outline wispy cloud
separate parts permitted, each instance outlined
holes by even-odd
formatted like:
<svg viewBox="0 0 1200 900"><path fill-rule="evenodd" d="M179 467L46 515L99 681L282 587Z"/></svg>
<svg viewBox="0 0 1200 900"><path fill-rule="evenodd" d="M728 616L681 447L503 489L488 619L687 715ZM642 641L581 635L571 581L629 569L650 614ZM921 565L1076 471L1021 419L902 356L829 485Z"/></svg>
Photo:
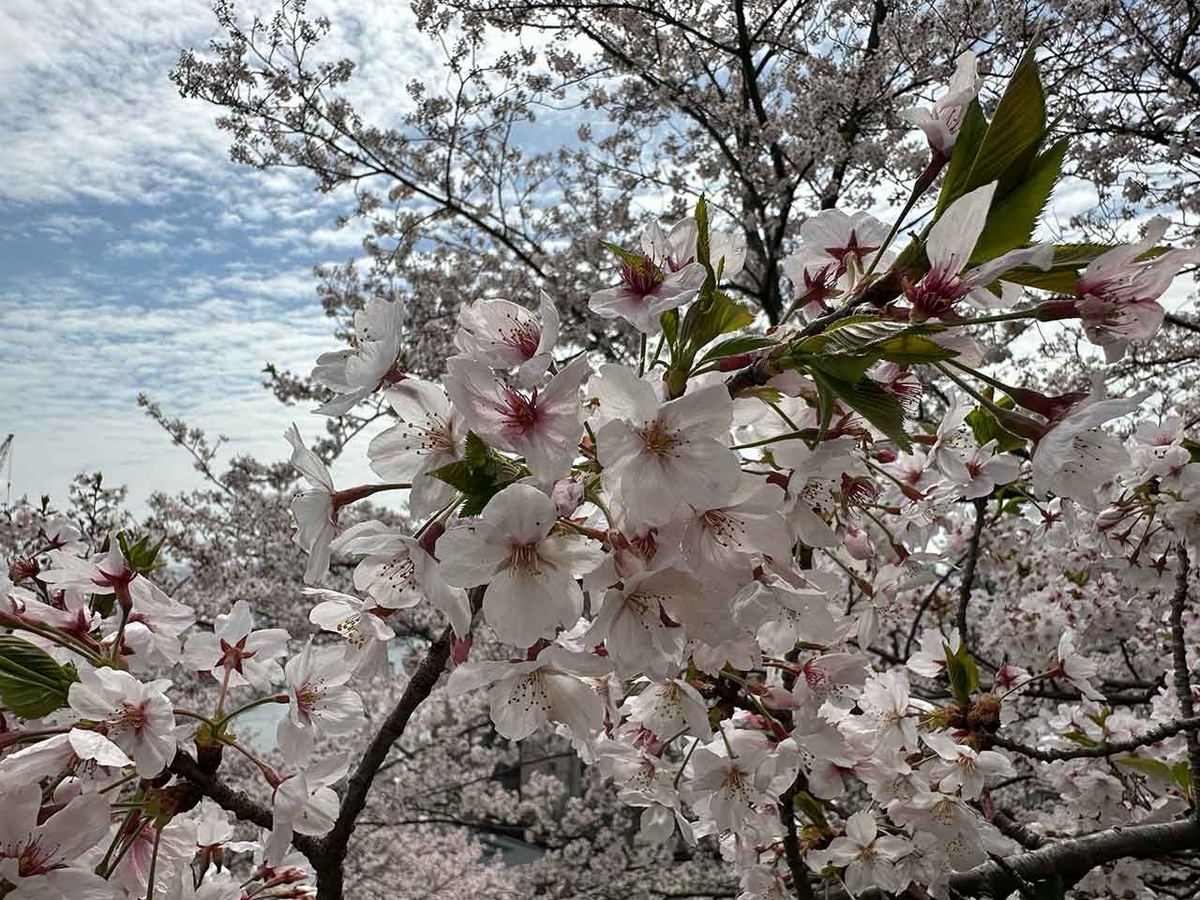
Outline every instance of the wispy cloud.
<svg viewBox="0 0 1200 900"><path fill-rule="evenodd" d="M247 170L228 161L228 138L214 126L215 110L180 98L166 76L184 47L204 48L216 29L207 0L116 0L100 5L82 0L10 0L0 6L0 116L6 124L4 175L0 185L0 321L9 345L0 360L0 430L17 432L14 490L35 495L48 491L61 500L73 472L101 467L113 482L128 482L135 497L198 484L189 460L136 408L135 394L144 389L171 411L230 439L229 451L279 459L286 451L279 436L293 418L314 438L324 426L305 409L284 408L261 385L264 363L306 372L319 352L331 348L330 325L314 299L313 263L361 253L361 233L332 226L346 199L317 193L299 172ZM412 14L405 4L339 1L309 4L312 16L327 14L338 23L326 52L359 61L352 97L379 121L396 121L409 101L401 87L435 62L413 42ZM364 464L349 459L338 477L371 477ZM243 9L271 14L273 0L261 0Z"/></svg>

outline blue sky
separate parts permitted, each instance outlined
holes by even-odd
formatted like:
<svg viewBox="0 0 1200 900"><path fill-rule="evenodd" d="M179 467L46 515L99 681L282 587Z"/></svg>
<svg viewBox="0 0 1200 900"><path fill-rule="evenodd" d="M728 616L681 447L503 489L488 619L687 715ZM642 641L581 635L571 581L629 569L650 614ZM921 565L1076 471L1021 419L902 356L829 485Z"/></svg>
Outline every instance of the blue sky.
<svg viewBox="0 0 1200 900"><path fill-rule="evenodd" d="M311 437L323 426L304 409L282 407L260 384L264 363L306 372L319 352L333 348L329 325L314 295L313 264L345 260L359 251L361 230L333 228L335 217L352 206L346 197L318 195L299 173L257 171L228 162L228 139L215 128L213 108L180 98L166 76L183 47L203 48L216 32L208 0L5 0L0 6L0 121L5 122L5 144L0 159L0 326L6 339L0 358L0 435L15 432L13 494L63 496L77 471L102 469L110 482L128 483L135 504L153 490L180 490L200 483L189 461L135 405L143 390L172 414L229 439L228 451L277 460L287 454L281 433L293 419ZM350 56L358 66L347 93L370 121L393 123L408 101L403 85L440 64L415 32L407 3L323 0L309 4L309 15L328 14L336 26L325 44L330 57ZM1093 202L1089 191L1069 186L1057 192L1053 209L1062 219ZM334 471L340 483L370 479L363 452L350 452ZM1172 289L1178 306L1191 284ZM258 0L263 13L273 10L274 0Z"/></svg>
<svg viewBox="0 0 1200 900"><path fill-rule="evenodd" d="M6 123L4 156L0 157L0 325L6 338L0 363L0 435L14 431L13 495L49 493L60 500L75 471L102 469L110 481L128 483L134 497L198 484L188 457L136 408L135 397L144 390L171 412L229 439L228 449L274 459L287 455L281 434L293 418L312 436L322 427L305 409L284 408L259 386L264 363L307 372L319 351L332 348L329 325L314 295L313 264L346 259L357 252L361 234L332 226L346 200L317 194L303 177L236 166L228 161L227 139L215 128L213 108L180 98L166 76L184 46L202 48L216 31L207 0L117 0L102 4L72 0L8 0L0 6L0 118ZM330 52L358 59L361 68L353 90L375 116L395 116L407 98L400 86L431 63L410 45L411 15L406 4L311 3L310 14L328 13L339 23ZM364 464L351 460L339 474L345 479L370 476Z"/></svg>

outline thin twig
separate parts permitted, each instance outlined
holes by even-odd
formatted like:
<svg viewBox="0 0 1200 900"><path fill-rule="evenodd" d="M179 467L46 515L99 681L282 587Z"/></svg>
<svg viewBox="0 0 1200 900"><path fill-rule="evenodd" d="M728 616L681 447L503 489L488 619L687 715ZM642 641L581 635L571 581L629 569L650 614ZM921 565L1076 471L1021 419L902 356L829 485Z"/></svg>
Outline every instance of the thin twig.
<svg viewBox="0 0 1200 900"><path fill-rule="evenodd" d="M1024 745L1019 742L996 736L992 738L992 745L1041 761L1048 762L1087 758L1100 758L1119 753L1125 753L1160 742L1183 732L1200 728L1200 717L1194 716L1158 726L1130 739L1068 749L1056 750L1045 750Z"/></svg>

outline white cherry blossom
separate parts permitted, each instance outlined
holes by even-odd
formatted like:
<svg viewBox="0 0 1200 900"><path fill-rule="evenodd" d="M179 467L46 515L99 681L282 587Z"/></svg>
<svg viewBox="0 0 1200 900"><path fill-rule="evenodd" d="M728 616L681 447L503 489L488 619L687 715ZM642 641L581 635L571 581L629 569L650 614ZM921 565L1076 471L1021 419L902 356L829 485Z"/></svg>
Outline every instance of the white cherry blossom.
<svg viewBox="0 0 1200 900"><path fill-rule="evenodd" d="M591 372L585 355L581 355L558 372L542 389L526 394L508 387L486 364L457 356L448 361L447 392L469 427L494 446L524 456L533 475L548 487L568 474L583 432L584 413L578 391Z"/></svg>
<svg viewBox="0 0 1200 900"><path fill-rule="evenodd" d="M526 308L510 301L501 299L480 299L460 311L458 331L455 336L455 345L462 354L498 369L518 368L520 383L530 388L542 379L553 360L552 353L559 333L559 316L552 299L542 291L537 315Z"/></svg>
<svg viewBox="0 0 1200 900"><path fill-rule="evenodd" d="M576 580L601 562L602 552L595 542L566 530L559 534L555 527L557 513L552 498L528 484L512 484L491 498L480 518L452 525L437 543L443 558L441 574L448 584L465 588L486 584L482 607L485 619L502 641L528 647L540 638L553 638L559 627L569 627L577 621L583 608L583 593Z"/></svg>
<svg viewBox="0 0 1200 900"><path fill-rule="evenodd" d="M80 672L80 682L70 685L69 703L73 712L84 720L102 728L105 737L133 759L142 778L151 778L159 774L171 762L176 750L175 720L172 705L163 692L170 685L170 681L160 680L143 684L127 672L103 668ZM114 755L107 757L93 756L103 764L120 765L120 757Z"/></svg>
<svg viewBox="0 0 1200 900"><path fill-rule="evenodd" d="M449 503L456 494L452 486L429 474L461 458L467 430L460 412L453 408L441 387L417 378L407 378L386 391L384 395L399 421L373 438L366 451L372 470L381 477L393 482L413 484L408 499L413 516L424 518Z"/></svg>
<svg viewBox="0 0 1200 900"><path fill-rule="evenodd" d="M604 659L590 654L573 652L557 645L542 649L534 660L510 662L499 661L469 662L455 669L450 675L448 689L452 696L487 687L492 720L499 733L510 740L523 740L548 722L558 722L566 726L577 741L588 741L601 726L604 714L603 702L591 685L584 681L582 676L597 676L607 673L610 667Z"/></svg>
<svg viewBox="0 0 1200 900"><path fill-rule="evenodd" d="M636 378L627 368L609 365L601 370L608 400L601 400L601 414L614 416L595 433L604 486L611 494L622 498L627 519L638 524L660 524L668 520L680 504L686 503L700 509L713 509L730 500L741 478L737 457L727 447L728 432L732 421L732 404L723 385L705 387L672 401L660 403L649 384ZM654 491L645 490L646 485L654 485Z"/></svg>
<svg viewBox="0 0 1200 900"><path fill-rule="evenodd" d="M352 673L343 663L344 653L337 647L315 647L310 640L301 653L288 661L285 670L289 701L287 714L277 725L277 739L281 750L293 763L302 764L312 756L317 736L339 737L353 734L365 721L361 697L354 691L345 686Z"/></svg>

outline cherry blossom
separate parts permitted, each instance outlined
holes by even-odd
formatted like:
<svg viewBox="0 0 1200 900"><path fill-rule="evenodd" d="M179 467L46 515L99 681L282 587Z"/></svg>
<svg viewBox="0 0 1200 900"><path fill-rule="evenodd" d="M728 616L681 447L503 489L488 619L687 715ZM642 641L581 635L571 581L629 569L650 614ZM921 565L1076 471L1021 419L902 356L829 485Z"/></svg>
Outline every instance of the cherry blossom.
<svg viewBox="0 0 1200 900"><path fill-rule="evenodd" d="M455 357L448 362L447 391L469 426L483 438L499 448L523 455L533 475L548 486L567 475L583 430L583 410L578 396L580 388L591 372L585 357L580 356L557 373L540 391L536 388L528 395L507 387L486 365L469 359Z"/></svg>
<svg viewBox="0 0 1200 900"><path fill-rule="evenodd" d="M823 260L833 261L839 273L851 272L854 279L867 268L872 258L881 248L889 230L887 225L865 212L858 212L851 215L835 208L823 210L805 220L800 229L802 263L791 262L791 278L797 289L798 296L806 294L809 289L809 272ZM800 291L801 281L805 283L805 294Z"/></svg>
<svg viewBox="0 0 1200 900"><path fill-rule="evenodd" d="M415 378L408 378L385 391L385 396L400 421L374 437L366 450L372 470L381 477L398 482L410 482L409 507L414 516L425 517L447 504L454 496L453 487L429 474L461 458L466 432L461 413L452 407L441 387Z"/></svg>
<svg viewBox="0 0 1200 900"><path fill-rule="evenodd" d="M834 207L808 211L785 189L792 166L769 106L750 132L731 122L739 153L746 133L769 142L770 188L793 225L759 235L763 222L705 164L689 170L707 197L672 227L652 222L632 251L614 243L623 285L590 294L592 312L635 327L593 328L579 320L593 274L597 235L572 233L568 198L536 263L538 281L563 292L562 316L545 293L537 312L495 295L518 296L523 242L498 255L464 238L497 271L475 284L438 265L399 268L333 304L356 320L348 349L320 356L311 381L276 388L290 398L331 390L321 457L289 428L290 469L239 457L225 476L214 470L216 446L143 400L176 442L190 449L209 485L180 499L153 495L147 519L111 509L99 478L75 483L67 517L48 498L1 510L0 795L12 808L0 845L0 893L43 898L335 897L384 870L390 850L419 845L422 865L469 873L481 858L454 826L573 835L534 876L507 871L503 883L590 893L572 869L638 873L635 890L617 876L600 893L660 893L653 862L681 837L717 876L703 888L752 900L840 890L943 897L1012 891L1010 873L1063 863L1077 891L1172 892L1168 863L1192 847L1200 753L1195 738L1196 553L1200 547L1200 480L1186 390L1158 374L1121 399L1105 386L1141 379L1140 362L1095 371L1068 346L1082 334L1115 358L1166 320L1159 299L1196 250L1154 252L1166 226L1152 221L1145 240L1124 246L1017 244L1053 186L1029 93L1038 60L1026 54L1012 95L979 107L976 57L967 52L934 109L906 114L925 131L933 155L898 217L841 211L816 171L790 173ZM548 778L513 772L514 742L534 737L552 761L573 753L587 766L576 799ZM363 453L382 482L335 490L329 469ZM1028 368L1017 330L1054 321L1041 335L1046 365ZM301 582L292 546L270 528L290 508L306 563ZM375 421L351 411L378 390L378 432L364 450L354 436ZM255 34L216 52L227 70L241 73ZM423 331L393 293L459 327ZM712 232L709 210L739 210L737 235ZM899 178L908 166L881 142L875 165ZM1034 301L1003 277L1069 295ZM245 91L289 86L252 68ZM431 97L408 122L418 133L439 105ZM866 54L889 73L893 41ZM551 81L578 65L570 54L554 57ZM790 77L783 46L766 71ZM245 822L271 832L235 843ZM253 720L271 709L274 743ZM646 208L675 209L675 199L653 195ZM458 48L488 29L484 12ZM448 358L429 365L426 337ZM384 838L359 827L367 810ZM305 485L287 498L294 469ZM612 223L628 239L628 213Z"/></svg>
<svg viewBox="0 0 1200 900"><path fill-rule="evenodd" d="M977 306L989 308L1015 300L1011 292L998 298L988 287L1007 271L1018 266L1030 266L1046 270L1052 263L1054 252L1053 245L1043 244L1013 250L965 271L984 228L997 186L994 182L976 189L954 201L934 223L925 241L931 268L919 282L905 286L905 294L916 318L943 318L952 312L955 302L965 297Z"/></svg>
<svg viewBox="0 0 1200 900"><path fill-rule="evenodd" d="M353 673L343 665L343 653L336 647L314 647L310 640L301 653L288 661L285 670L289 698L288 713L277 726L277 740L282 751L294 762L302 763L312 756L317 736L343 737L354 733L364 722L362 699L358 694L345 686Z"/></svg>
<svg viewBox="0 0 1200 900"><path fill-rule="evenodd" d="M488 584L483 597L483 616L502 641L527 647L540 638L552 638L559 626L568 627L577 621L583 608L583 594L575 579L598 566L603 552L591 541L568 530L556 533L556 511L553 499L530 485L516 484L507 487L490 500L479 519L452 525L437 543L445 560L440 571L447 583L465 588Z"/></svg>
<svg viewBox="0 0 1200 900"><path fill-rule="evenodd" d="M1074 684L1086 698L1103 701L1103 695L1098 692L1090 680L1096 676L1098 670L1095 663L1079 653L1075 647L1075 632L1069 629L1064 631L1057 647L1057 672Z"/></svg>
<svg viewBox="0 0 1200 900"><path fill-rule="evenodd" d="M355 315L355 346L351 349L322 354L312 374L313 379L331 389L336 397L318 407L316 412L330 416L343 415L381 386L392 372L403 342L405 309L400 302L373 296Z"/></svg>
<svg viewBox="0 0 1200 900"><path fill-rule="evenodd" d="M637 573L624 580L621 586L607 590L584 640L592 644L603 644L619 673L626 676L641 672L661 675L679 666L686 638L685 629L665 617L675 615L704 589L691 575L673 568L661 571Z"/></svg>
<svg viewBox="0 0 1200 900"><path fill-rule="evenodd" d="M1161 326L1165 311L1158 301L1180 269L1200 259L1200 248L1170 250L1151 259L1143 258L1161 240L1170 224L1165 218L1157 217L1148 223L1144 239L1136 244L1117 246L1100 255L1088 265L1076 284L1077 306L1088 340L1104 348L1109 362L1120 360L1131 340L1144 340L1156 333Z"/></svg>
<svg viewBox="0 0 1200 900"><path fill-rule="evenodd" d="M978 63L974 52L966 51L957 58L955 71L944 93L935 103L932 110L916 107L901 111L900 116L920 128L924 132L933 153L945 159L949 158L957 139L967 107L976 98L984 81L978 74Z"/></svg>
<svg viewBox="0 0 1200 900"><path fill-rule="evenodd" d="M931 778L942 791L949 793L959 789L963 798L969 800L978 799L988 777L1012 777L1017 774L1010 761L1001 753L990 750L979 751L957 742L948 734L935 732L922 735L925 743L936 752L941 761L931 769Z"/></svg>
<svg viewBox="0 0 1200 900"><path fill-rule="evenodd" d="M15 888L15 896L46 900L108 900L113 895L107 882L90 869L76 866L82 853L107 835L110 809L107 799L98 793L80 796L42 821L42 793L37 783L26 783L6 792L6 815L0 818L0 875Z"/></svg>
<svg viewBox="0 0 1200 900"><path fill-rule="evenodd" d="M872 813L864 810L855 813L846 820L845 835L834 839L827 849L808 853L807 860L810 865L818 869L831 865L845 868L841 877L848 891L855 897L874 886L889 892L901 891L905 885L894 866L894 862L911 850L909 843L901 837L879 834L876 819Z"/></svg>
<svg viewBox="0 0 1200 900"><path fill-rule="evenodd" d="M346 641L343 652L344 662L353 670L363 673L375 672L386 666L386 645L396 634L385 620L391 610L378 606L374 600L367 600L333 590L308 588L305 592L312 596L324 598L313 607L309 614L309 620L323 630L333 632L341 636Z"/></svg>
<svg viewBox="0 0 1200 900"><path fill-rule="evenodd" d="M559 333L559 316L552 299L542 291L537 315L520 305L501 299L481 299L462 310L459 317L459 329L455 336L455 345L463 355L498 369L519 368L519 382L526 386L533 386L541 380L553 360L552 353Z"/></svg>
<svg viewBox="0 0 1200 900"><path fill-rule="evenodd" d="M324 462L304 444L297 427L293 424L285 435L293 449L290 462L301 474L311 487L298 494L293 501L291 509L297 527L292 541L310 555L304 577L311 583L317 582L327 573L329 565L329 545L336 533L335 512L332 494L334 490L332 478Z"/></svg>
<svg viewBox="0 0 1200 900"><path fill-rule="evenodd" d="M1125 462L1127 456L1119 443L1094 430L1103 423L1135 411L1145 398L1145 394L1129 398L1105 398L1101 391L1095 390L1088 398L1070 407L1063 415L1048 426L1037 441L1032 458L1032 477L1034 491L1042 496L1053 487L1056 493L1079 500L1090 501L1093 492L1107 473ZM1072 480L1078 476L1084 480Z"/></svg>
<svg viewBox="0 0 1200 900"><path fill-rule="evenodd" d="M492 661L464 663L451 673L447 689L452 695L487 687L493 723L500 734L511 740L522 740L550 721L563 723L577 740L586 741L599 729L603 718L603 703L592 687L580 677L600 675L608 671L609 665L600 657L570 651L557 645L542 649L534 660L512 662Z"/></svg>
<svg viewBox="0 0 1200 900"><path fill-rule="evenodd" d="M437 562L421 545L419 541L374 520L350 527L330 545L335 551L364 556L354 571L355 588L366 591L378 606L388 609L402 609L411 607L426 599L447 617L458 636L465 637L470 631L471 611L465 592L446 583Z"/></svg>
<svg viewBox="0 0 1200 900"><path fill-rule="evenodd" d="M80 682L71 686L69 693L70 708L82 719L103 729L104 735L134 761L141 777L150 778L159 774L173 758L176 747L175 719L171 703L162 692L171 685L168 681L160 680L143 684L127 672L101 668L80 673ZM92 756L105 765L119 764L120 757L113 755L104 763L105 757Z"/></svg>
<svg viewBox="0 0 1200 900"><path fill-rule="evenodd" d="M695 298L707 276L704 266L696 262L689 263L677 271L667 273L650 257L642 256L623 261L620 267L621 285L595 292L590 297L588 307L597 316L608 319L623 318L644 334L655 335L661 331L660 318L662 313L682 306Z"/></svg>
<svg viewBox="0 0 1200 900"><path fill-rule="evenodd" d="M196 671L209 672L232 687L251 685L260 690L269 690L271 685L281 680L283 675L278 659L286 655L288 636L286 631L278 628L254 629L252 612L248 603L238 600L228 614L217 615L213 633L197 632L190 636L184 648L183 662Z"/></svg>
<svg viewBox="0 0 1200 900"><path fill-rule="evenodd" d="M275 789L272 800L273 827L265 846L266 860L277 866L285 857L294 833L313 835L322 834L334 824L339 804L338 797L331 786L344 778L349 768L345 756L333 756L319 761L284 779Z"/></svg>
<svg viewBox="0 0 1200 900"><path fill-rule="evenodd" d="M596 433L598 458L603 466L604 487L625 501L625 514L635 523L659 524L668 520L680 504L686 503L700 509L714 509L731 498L741 478L737 458L724 444L732 421L732 408L727 391L721 386L709 386L678 399L660 403L647 383L637 379L626 369L608 365L601 370L607 399L600 402L603 413L621 417L608 420ZM657 489L651 493L638 488L652 483Z"/></svg>
<svg viewBox="0 0 1200 900"><path fill-rule="evenodd" d="M640 692L629 697L621 710L629 715L631 721L663 740L667 739L684 730L705 741L711 740L712 730L708 721L707 707L697 690L685 681L677 677L649 683Z"/></svg>

